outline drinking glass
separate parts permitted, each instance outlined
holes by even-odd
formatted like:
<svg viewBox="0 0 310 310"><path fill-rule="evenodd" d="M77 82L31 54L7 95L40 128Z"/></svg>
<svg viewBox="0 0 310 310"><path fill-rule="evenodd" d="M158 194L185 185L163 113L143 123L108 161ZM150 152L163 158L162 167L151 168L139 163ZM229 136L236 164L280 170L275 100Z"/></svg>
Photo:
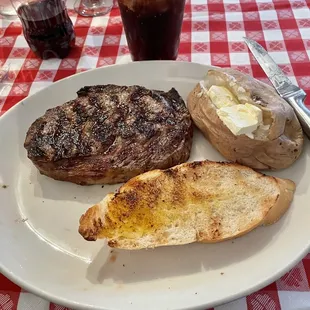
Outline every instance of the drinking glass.
<svg viewBox="0 0 310 310"><path fill-rule="evenodd" d="M31 50L39 57L43 59L54 58L54 57L61 58L67 57L71 49L75 44L75 35L73 25L71 20L69 17L64 0L11 0L13 5L22 24L24 36Z"/></svg>
<svg viewBox="0 0 310 310"><path fill-rule="evenodd" d="M113 5L113 0L77 0L74 7L77 13L83 16L98 16L107 14L112 9Z"/></svg>
<svg viewBox="0 0 310 310"><path fill-rule="evenodd" d="M133 61L154 60L174 60L177 58L180 40L181 29L183 20L185 0L118 0L119 7L127 41L131 56Z"/></svg>

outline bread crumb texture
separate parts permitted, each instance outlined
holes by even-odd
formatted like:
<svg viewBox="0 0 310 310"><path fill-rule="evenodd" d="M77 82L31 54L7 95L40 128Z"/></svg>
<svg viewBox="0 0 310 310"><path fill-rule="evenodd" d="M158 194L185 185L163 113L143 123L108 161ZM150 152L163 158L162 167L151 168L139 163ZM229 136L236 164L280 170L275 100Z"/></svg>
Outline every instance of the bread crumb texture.
<svg viewBox="0 0 310 310"><path fill-rule="evenodd" d="M236 237L260 225L269 210L275 205L279 198L280 190L277 179L257 172L247 167L236 164L205 161L182 164L166 170L156 170L145 173L132 179L122 186L116 194L110 194L99 204L91 208L81 218L79 231L86 240L95 240L99 238L107 238L109 246L114 247L133 249L159 246L164 245L184 244L194 242L215 242Z"/></svg>

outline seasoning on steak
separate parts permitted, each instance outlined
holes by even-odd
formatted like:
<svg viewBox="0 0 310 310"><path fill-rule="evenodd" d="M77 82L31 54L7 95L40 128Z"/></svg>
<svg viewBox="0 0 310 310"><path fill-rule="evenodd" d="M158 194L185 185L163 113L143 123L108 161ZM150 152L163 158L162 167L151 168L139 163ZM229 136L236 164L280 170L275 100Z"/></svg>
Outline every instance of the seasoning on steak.
<svg viewBox="0 0 310 310"><path fill-rule="evenodd" d="M54 179L72 182L83 185L90 184L110 184L124 182L139 174L152 169L165 169L186 161L189 157L192 143L193 127L190 115L183 100L173 87L168 93L156 90L150 90L140 86L120 86L108 84L110 85L86 86L79 90L77 98L60 106L47 110L45 114L34 122L28 130L24 145L28 152L28 156L41 173Z"/></svg>

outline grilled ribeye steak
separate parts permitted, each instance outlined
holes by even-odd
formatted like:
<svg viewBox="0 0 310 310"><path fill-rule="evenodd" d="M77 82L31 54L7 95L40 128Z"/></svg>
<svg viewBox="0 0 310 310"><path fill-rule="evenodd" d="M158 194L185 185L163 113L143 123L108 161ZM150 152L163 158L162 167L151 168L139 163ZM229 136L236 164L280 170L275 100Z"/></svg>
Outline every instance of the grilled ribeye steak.
<svg viewBox="0 0 310 310"><path fill-rule="evenodd" d="M193 127L190 115L183 100L174 88L167 92L152 90L139 86L120 86L109 84L110 85L86 86L79 90L77 98L60 106L47 110L45 114L34 122L28 130L24 145L27 150L28 156L41 173L55 179L81 184L110 184L124 182L139 174L152 169L165 169L186 161L189 157L192 141Z"/></svg>

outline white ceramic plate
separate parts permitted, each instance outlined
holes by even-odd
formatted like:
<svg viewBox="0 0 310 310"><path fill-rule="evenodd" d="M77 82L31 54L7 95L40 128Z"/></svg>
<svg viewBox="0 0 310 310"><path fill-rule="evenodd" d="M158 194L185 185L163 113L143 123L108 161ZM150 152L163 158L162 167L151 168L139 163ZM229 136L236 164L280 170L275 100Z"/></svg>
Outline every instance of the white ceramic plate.
<svg viewBox="0 0 310 310"><path fill-rule="evenodd" d="M292 178L297 184L297 191L293 204L285 216L275 225L258 229L239 239L216 244L194 244L183 246L158 248L153 250L129 251L114 250L112 254L104 241L85 242L77 231L79 218L86 209L103 198L107 192L113 191L118 186L96 186L84 187L53 180L39 174L27 157L23 145L26 131L32 122L48 109L75 97L77 89L86 85L112 83L128 85L139 84L151 88L165 90L175 87L184 98L210 67L191 63L169 62L144 62L96 69L62 80L26 99L0 118L0 142L1 146L0 175L0 271L24 288L50 300L73 308L88 309L147 309L151 310L172 309L204 309L248 294L270 283L294 266L306 253L310 246L309 201L310 148L307 140L302 157L291 168L273 174L277 176ZM224 160L196 130L190 160Z"/></svg>

